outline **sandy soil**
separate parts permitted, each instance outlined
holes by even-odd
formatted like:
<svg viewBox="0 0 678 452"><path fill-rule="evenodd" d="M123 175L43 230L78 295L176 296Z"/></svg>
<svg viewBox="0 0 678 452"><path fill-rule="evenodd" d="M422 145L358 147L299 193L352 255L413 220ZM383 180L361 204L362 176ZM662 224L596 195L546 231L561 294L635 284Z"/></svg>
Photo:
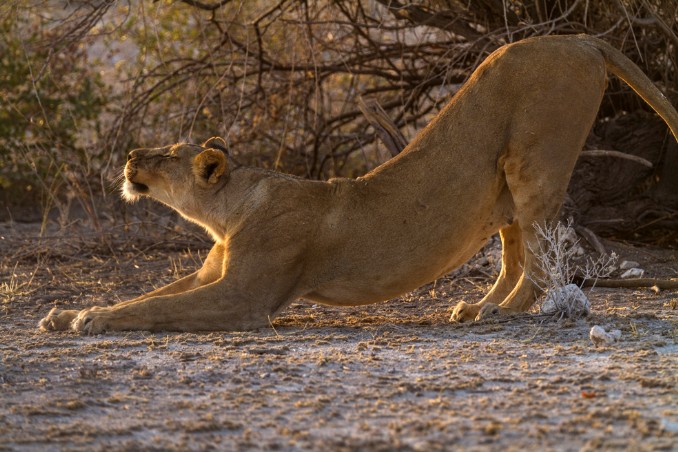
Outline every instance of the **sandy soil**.
<svg viewBox="0 0 678 452"><path fill-rule="evenodd" d="M82 234L37 236L35 227L0 226L0 449L34 450L205 449L353 450L528 449L580 450L587 449L675 450L678 439L678 316L676 291L596 289L590 293L592 315L578 320L558 319L532 313L502 320L459 325L447 323L451 309L458 300L477 301L490 286L496 267L482 255L455 273L398 300L360 308L331 308L300 302L293 305L268 328L253 332L196 334L120 333L89 337L67 333L47 334L37 331L36 323L52 306L81 307L115 302L169 282L193 269L205 254L205 244L191 238L159 237L143 243L124 227L102 235ZM650 276L678 276L678 252L618 247L620 255L640 262ZM622 330L620 343L595 348L588 337L592 325Z"/></svg>

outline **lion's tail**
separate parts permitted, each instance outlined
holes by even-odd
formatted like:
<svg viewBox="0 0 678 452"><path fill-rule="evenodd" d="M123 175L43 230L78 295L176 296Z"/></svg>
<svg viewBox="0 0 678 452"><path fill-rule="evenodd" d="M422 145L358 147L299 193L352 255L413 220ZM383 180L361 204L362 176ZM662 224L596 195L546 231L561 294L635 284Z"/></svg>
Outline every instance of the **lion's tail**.
<svg viewBox="0 0 678 452"><path fill-rule="evenodd" d="M623 80L660 115L670 128L676 140L678 141L678 112L669 101L653 83L642 71L641 69L621 52L602 40L585 35L577 36L586 43L594 47L602 53L609 71Z"/></svg>

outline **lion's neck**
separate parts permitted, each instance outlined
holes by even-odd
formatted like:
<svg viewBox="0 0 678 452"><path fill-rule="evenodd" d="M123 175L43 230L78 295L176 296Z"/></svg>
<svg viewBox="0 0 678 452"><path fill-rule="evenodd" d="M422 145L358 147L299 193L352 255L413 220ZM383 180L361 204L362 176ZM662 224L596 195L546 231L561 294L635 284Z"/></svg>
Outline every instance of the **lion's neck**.
<svg viewBox="0 0 678 452"><path fill-rule="evenodd" d="M184 218L203 227L216 242L224 242L241 228L245 219L264 202L266 202L266 197L260 184L263 174L255 171L249 171L243 169L233 172L227 182L200 196L190 200L181 207L176 209Z"/></svg>

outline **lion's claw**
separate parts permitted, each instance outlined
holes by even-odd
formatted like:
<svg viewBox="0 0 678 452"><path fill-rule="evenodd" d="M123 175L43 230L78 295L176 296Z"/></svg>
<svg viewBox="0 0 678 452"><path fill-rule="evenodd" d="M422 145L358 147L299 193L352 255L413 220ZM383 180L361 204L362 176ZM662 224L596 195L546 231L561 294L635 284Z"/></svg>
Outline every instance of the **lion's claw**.
<svg viewBox="0 0 678 452"><path fill-rule="evenodd" d="M450 322L462 323L466 321L470 321L475 320L481 307L480 305L476 304L469 304L461 300L456 306L450 318Z"/></svg>
<svg viewBox="0 0 678 452"><path fill-rule="evenodd" d="M57 308L52 309L47 316L40 320L38 325L41 330L46 332L71 330L77 332L89 334L97 334L106 330L108 325L107 308L94 307L83 310L67 310L61 311Z"/></svg>
<svg viewBox="0 0 678 452"><path fill-rule="evenodd" d="M468 321L478 321L499 316L503 314L508 310L493 303L488 302L481 304L469 304L461 300L456 306L450 318L450 322L462 323Z"/></svg>
<svg viewBox="0 0 678 452"><path fill-rule="evenodd" d="M93 307L82 311L81 311L72 322L71 327L74 331L90 335L102 333L108 329L108 322L110 315L110 308L102 307Z"/></svg>
<svg viewBox="0 0 678 452"><path fill-rule="evenodd" d="M496 317L502 314L504 309L497 305L493 303L485 303L480 309L475 319L477 321L483 320Z"/></svg>
<svg viewBox="0 0 678 452"><path fill-rule="evenodd" d="M75 310L66 310L62 311L55 307L39 322L38 327L43 331L49 332L52 331L62 331L69 330L72 322L78 315L79 311Z"/></svg>

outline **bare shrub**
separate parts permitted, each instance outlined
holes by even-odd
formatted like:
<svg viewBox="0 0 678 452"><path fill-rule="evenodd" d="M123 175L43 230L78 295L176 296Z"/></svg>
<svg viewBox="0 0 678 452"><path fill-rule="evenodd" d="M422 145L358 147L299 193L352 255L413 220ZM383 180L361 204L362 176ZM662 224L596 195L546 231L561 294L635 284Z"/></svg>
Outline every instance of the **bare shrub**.
<svg viewBox="0 0 678 452"><path fill-rule="evenodd" d="M530 249L537 259L538 265L541 273L538 277L530 276L531 280L541 289L546 292L545 300L541 308L542 312L550 314L557 314L562 316L575 317L588 314L590 306L587 298L579 286L573 283L575 279L590 280L607 277L616 269L615 264L618 258L614 252L608 255L601 255L596 258L583 254L579 245L579 240L572 227L571 220L566 223L559 222L552 226L535 223L534 227L540 242L536 249Z"/></svg>
<svg viewBox="0 0 678 452"><path fill-rule="evenodd" d="M675 28L678 6L671 0L584 1L580 0L502 2L359 0L266 1L218 0L57 2L12 0L0 3L0 66L0 96L0 196L13 201L8 184L40 190L47 211L71 193L106 193L130 148L183 140L199 142L218 133L226 138L236 161L316 179L338 176L359 176L391 157L357 104L360 97L377 101L405 137L413 137L445 104L487 54L504 44L537 35L586 33L603 38L629 56L671 98L678 96L678 39ZM647 108L628 87L612 79L600 112L600 120ZM650 186L675 174L675 159L661 142L658 157L637 186ZM26 168L20 152L29 153L36 164L37 173ZM659 222L675 221L674 211L658 212Z"/></svg>

